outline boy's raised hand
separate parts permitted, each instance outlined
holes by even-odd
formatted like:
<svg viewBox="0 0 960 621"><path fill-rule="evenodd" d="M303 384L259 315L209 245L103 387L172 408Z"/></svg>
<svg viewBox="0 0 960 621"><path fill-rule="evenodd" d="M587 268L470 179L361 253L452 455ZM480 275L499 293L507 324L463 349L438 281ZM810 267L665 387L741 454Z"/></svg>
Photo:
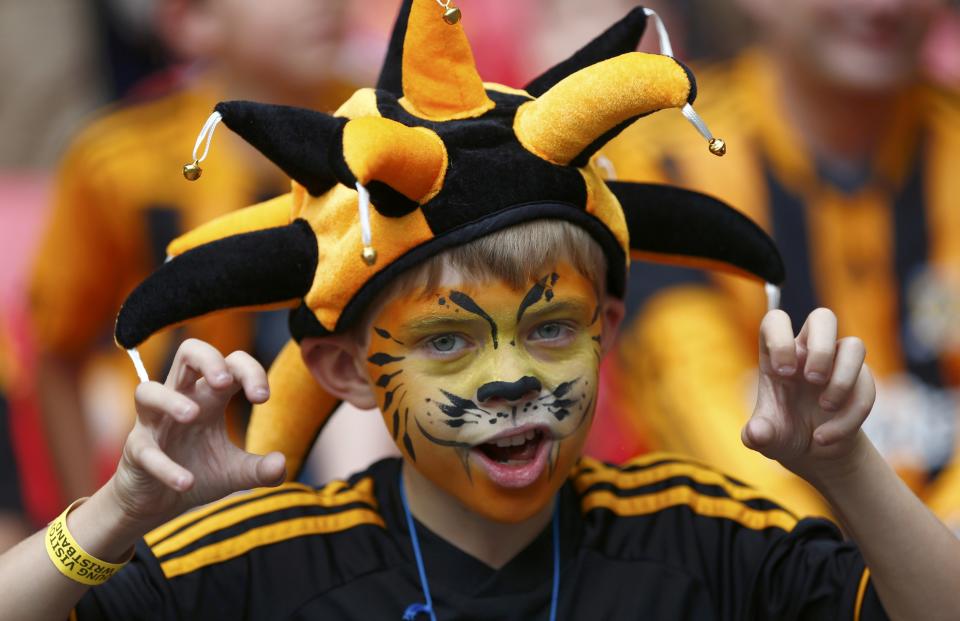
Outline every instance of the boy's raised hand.
<svg viewBox="0 0 960 621"><path fill-rule="evenodd" d="M768 312L760 326L760 368L758 398L753 414L742 430L742 440L746 446L782 463L786 467L805 477L816 476L820 470L846 466L846 459L854 457L862 436L860 429L874 402L875 388L873 377L864 362L865 349L861 340L853 336L837 340L837 318L829 309L818 308L809 315L799 334L795 336L788 314L778 310Z"/></svg>
<svg viewBox="0 0 960 621"><path fill-rule="evenodd" d="M745 445L777 461L812 484L825 497L847 534L856 542L869 569L869 579L890 619L956 619L960 603L960 542L907 488L860 429L873 405L876 391L873 377L864 362L865 350L861 339L850 337L837 340L837 317L829 310L820 308L811 313L796 337L787 314L771 310L761 323L759 388L756 409L740 434Z"/></svg>
<svg viewBox="0 0 960 621"><path fill-rule="evenodd" d="M241 388L252 403L265 402L269 396L266 373L260 364L246 353L237 351L224 358L215 348L199 340L189 339L180 346L165 383L146 382L139 385L135 396L138 418L134 428L128 436L117 471L110 483L114 496L127 518L135 522L159 523L187 509L222 497L234 491L281 483L284 473L284 457L279 453L260 456L248 453L233 445L227 435L224 414L229 399Z"/></svg>

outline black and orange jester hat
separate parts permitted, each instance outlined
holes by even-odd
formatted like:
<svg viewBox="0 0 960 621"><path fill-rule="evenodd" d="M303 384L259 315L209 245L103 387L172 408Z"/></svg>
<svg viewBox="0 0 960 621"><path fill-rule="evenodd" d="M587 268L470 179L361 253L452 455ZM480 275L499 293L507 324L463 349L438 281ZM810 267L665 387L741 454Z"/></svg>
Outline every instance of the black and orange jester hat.
<svg viewBox="0 0 960 621"><path fill-rule="evenodd" d="M516 224L541 219L563 220L584 228L603 249L609 262L608 292L622 297L630 257L726 269L778 284L783 280L783 266L773 242L749 220L715 199L674 187L606 181L596 161L598 150L636 119L666 107L680 108L712 139L690 106L697 92L691 71L672 57L662 24L657 22L665 55L634 52L652 12L638 7L575 54L520 89L481 81L464 30L433 0L406 0L402 5L377 87L360 89L332 115L311 110L243 101L220 102L198 139L197 149L220 119L293 178L290 194L226 215L180 237L167 248L171 259L133 291L120 310L114 338L137 359L135 347L156 331L217 310L289 306L292 340L270 368L272 400L255 410L248 432L247 449L261 454L276 449L287 455L289 476L295 476L307 451L338 402L315 383L301 359L297 342L304 338L348 331L374 297L400 273L443 251ZM185 174L200 175L196 153ZM723 146L714 139L711 151L720 152Z"/></svg>

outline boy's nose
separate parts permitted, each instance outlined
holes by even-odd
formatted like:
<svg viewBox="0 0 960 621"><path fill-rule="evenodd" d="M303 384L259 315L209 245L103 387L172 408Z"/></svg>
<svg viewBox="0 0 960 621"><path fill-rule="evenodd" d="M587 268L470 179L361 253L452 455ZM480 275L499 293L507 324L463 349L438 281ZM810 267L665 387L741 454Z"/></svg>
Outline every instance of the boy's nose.
<svg viewBox="0 0 960 621"><path fill-rule="evenodd" d="M531 393L539 393L543 387L537 378L529 376L525 376L513 382L499 381L489 382L479 387L477 394L477 398L480 403L495 399L502 399L506 401L517 401Z"/></svg>

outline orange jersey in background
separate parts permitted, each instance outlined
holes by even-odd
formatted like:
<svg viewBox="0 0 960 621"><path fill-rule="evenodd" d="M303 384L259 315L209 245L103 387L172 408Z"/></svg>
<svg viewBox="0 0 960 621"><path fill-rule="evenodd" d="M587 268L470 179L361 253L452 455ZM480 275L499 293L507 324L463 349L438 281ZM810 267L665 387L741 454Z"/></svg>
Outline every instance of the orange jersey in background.
<svg viewBox="0 0 960 621"><path fill-rule="evenodd" d="M818 165L805 151L802 141L783 120L770 68L759 54L749 51L732 62L698 72L701 96L696 109L730 148L724 159L711 156L679 115L661 114L629 129L604 150L620 179L670 182L714 195L746 213L774 236L785 259L787 274L781 304L799 328L806 315L819 305L835 310L842 334L857 334L866 342L867 362L880 380L878 401L864 429L909 485L942 515L957 514L960 504L960 462L957 388L960 384L960 215L957 205L960 183L953 161L960 149L960 102L955 95L920 86L902 96L896 118L867 169L842 175ZM607 376L611 391L607 417L654 449L684 452L762 486L802 513L823 513L826 506L808 485L778 465L740 445L740 429L749 416L759 323L766 309L762 285L729 275L711 276L637 264L631 275L631 287L646 292L631 323L624 328L618 353ZM672 286L657 288L662 278Z"/></svg>
<svg viewBox="0 0 960 621"><path fill-rule="evenodd" d="M227 130L218 131L203 167L205 171L200 182L192 183L183 179L182 166L190 160L197 133L221 97L217 86L202 79L149 101L115 107L80 133L64 156L54 188L53 204L46 230L40 242L30 288L31 316L39 350L86 361L88 383L105 386L108 393L116 393L117 377L123 377L121 389L129 398L114 398L128 425L133 421L132 392L136 379L131 362L112 342L114 320L123 299L165 259L167 242L211 219L289 190L289 180L256 152L236 147L243 142ZM152 379L162 378L180 341L192 335L210 343L225 353L239 349L254 352L266 364L288 338L285 315L273 316L268 323L248 313L234 312L204 318L186 327L152 337L139 349ZM317 104L332 111L352 92L352 86L333 84Z"/></svg>

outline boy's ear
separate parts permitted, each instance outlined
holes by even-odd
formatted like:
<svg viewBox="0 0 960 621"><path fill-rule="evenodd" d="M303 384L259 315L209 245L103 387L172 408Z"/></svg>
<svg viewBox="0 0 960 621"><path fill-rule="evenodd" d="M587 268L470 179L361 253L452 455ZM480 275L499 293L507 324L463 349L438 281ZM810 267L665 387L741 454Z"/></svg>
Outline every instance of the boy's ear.
<svg viewBox="0 0 960 621"><path fill-rule="evenodd" d="M335 335L324 337L312 337L303 339L300 344L301 352L304 362L317 382L330 394L360 409L366 410L376 408L377 404L369 379L363 367L362 358L359 347L353 338L347 335Z"/></svg>
<svg viewBox="0 0 960 621"><path fill-rule="evenodd" d="M603 329L601 345L602 350L601 352L604 356L612 347L617 338L618 332L625 315L625 303L621 300L611 296L607 296L603 304L602 321L603 319Z"/></svg>

